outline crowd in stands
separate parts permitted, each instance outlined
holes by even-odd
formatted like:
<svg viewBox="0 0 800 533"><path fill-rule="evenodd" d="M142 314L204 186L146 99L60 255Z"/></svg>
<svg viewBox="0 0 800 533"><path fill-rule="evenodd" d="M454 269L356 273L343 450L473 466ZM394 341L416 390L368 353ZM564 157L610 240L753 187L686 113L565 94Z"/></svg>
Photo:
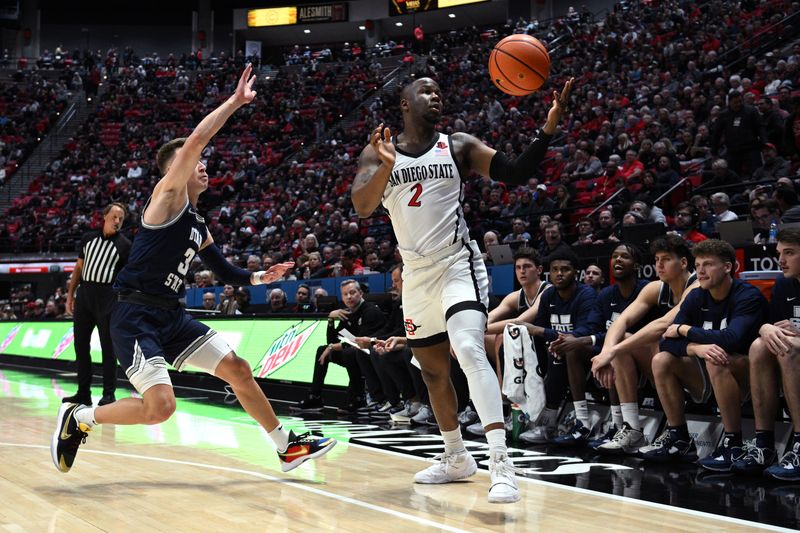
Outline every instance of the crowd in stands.
<svg viewBox="0 0 800 533"><path fill-rule="evenodd" d="M63 81L52 82L34 73L17 79L7 80L0 83L0 190L15 172L20 164L25 160L54 124L65 107L73 87Z"/></svg>
<svg viewBox="0 0 800 533"><path fill-rule="evenodd" d="M786 37L794 30L797 6L785 0L743 3L715 0L698 5L677 0L632 6L623 2L601 19L583 11L548 23L521 20L496 28L470 27L425 37L426 54L418 62L443 88L445 109L442 132L464 131L511 155L520 154L543 122L553 90L573 75L576 79L570 110L540 172L525 186L512 188L484 177L466 181L464 215L477 242L530 243L546 256L562 246L616 242L624 225L658 221L694 241L715 235L718 220L750 214L759 235L766 239L771 223L796 216L798 197L792 178L800 162L800 97L794 93L799 82L800 45L790 46ZM203 154L212 184L200 201L213 237L228 257L244 267L259 269L289 258L296 260L295 279L386 271L399 260L387 218L380 213L359 222L347 195L368 132L381 122L398 127L402 122L394 93L376 91L385 82L369 60L348 45L349 54L335 53L326 69L286 69L270 80L259 79L257 103L239 112ZM131 232L157 176L152 154L162 142L185 133L229 91L245 58L241 54L202 65L207 69L190 73L192 56L138 59L131 50L72 54L71 68L98 69L109 81L90 118L24 197L18 198L0 226L0 247L6 252L73 251L81 234L99 221L99 207L114 199L127 203L132 215L126 230ZM529 32L547 41L553 60L548 89L530 97L511 97L498 92L486 73L488 54L497 39L514 32ZM680 217L682 202L689 202L690 217ZM193 286L199 264L189 273L187 282Z"/></svg>

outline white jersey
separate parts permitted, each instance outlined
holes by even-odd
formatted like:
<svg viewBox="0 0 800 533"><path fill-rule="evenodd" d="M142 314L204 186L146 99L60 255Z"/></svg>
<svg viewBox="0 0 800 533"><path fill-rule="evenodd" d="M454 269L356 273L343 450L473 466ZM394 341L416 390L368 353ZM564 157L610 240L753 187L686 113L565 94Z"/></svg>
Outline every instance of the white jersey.
<svg viewBox="0 0 800 533"><path fill-rule="evenodd" d="M396 148L396 159L381 201L389 213L401 253L406 260L435 252L462 240L469 241L468 229L461 206L462 196L462 177L453 153L453 145L447 135L439 133L432 143L419 154L411 154ZM393 142L397 145L396 137Z"/></svg>

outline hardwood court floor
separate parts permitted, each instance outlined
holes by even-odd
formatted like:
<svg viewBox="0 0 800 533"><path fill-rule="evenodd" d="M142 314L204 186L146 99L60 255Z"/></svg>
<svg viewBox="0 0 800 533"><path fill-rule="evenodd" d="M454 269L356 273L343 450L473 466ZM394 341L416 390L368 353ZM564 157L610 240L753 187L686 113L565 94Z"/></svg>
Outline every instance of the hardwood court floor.
<svg viewBox="0 0 800 533"><path fill-rule="evenodd" d="M490 505L486 500L489 476L483 469L470 481L442 486L413 485L412 475L427 464L418 458L348 443L347 432L325 431L343 440L324 459L307 463L289 474L282 473L269 438L237 408L179 399L176 415L163 425L147 427L102 426L95 429L81 448L72 471L64 475L56 470L50 458L49 444L60 397L72 391L69 381L0 368L0 531L283 531L413 532L442 530L447 531L744 531L757 529L763 525L584 491L538 481L521 480L522 502L508 505ZM285 425L302 431L305 421L287 416ZM118 397L130 394L120 390Z"/></svg>

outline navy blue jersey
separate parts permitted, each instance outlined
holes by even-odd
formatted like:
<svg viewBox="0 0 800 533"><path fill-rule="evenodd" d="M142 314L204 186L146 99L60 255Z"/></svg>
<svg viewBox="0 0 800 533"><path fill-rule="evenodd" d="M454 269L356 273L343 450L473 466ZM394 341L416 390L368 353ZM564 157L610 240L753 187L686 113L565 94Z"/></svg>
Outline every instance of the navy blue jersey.
<svg viewBox="0 0 800 533"><path fill-rule="evenodd" d="M596 338L595 345L600 346L603 344L607 331L614 322L631 303L637 298L641 291L648 283L646 280L637 279L634 290L629 298L624 298L619 289L619 285L615 284L601 290L598 296L598 304L605 327L603 331L597 333ZM637 331L647 324L649 317L646 316L631 328L627 331L633 333Z"/></svg>
<svg viewBox="0 0 800 533"><path fill-rule="evenodd" d="M714 300L708 290L698 288L689 293L682 304L673 324L693 326L688 330L685 338L663 340L660 345L661 349L676 355L685 356L688 343L709 344L716 344L730 354L747 354L751 343L757 338L759 328L765 321L768 309L767 302L759 289L745 282L734 279L728 296L720 301Z"/></svg>
<svg viewBox="0 0 800 533"><path fill-rule="evenodd" d="M545 328L544 339L551 342L557 338L559 333L568 333L577 337L588 336L602 331L602 320L597 303L597 294L595 290L586 285L579 284L570 300L566 301L562 299L556 289L546 291L542 294L534 324Z"/></svg>
<svg viewBox="0 0 800 533"><path fill-rule="evenodd" d="M204 219L198 215L187 199L186 207L175 218L161 225L149 225L142 220L140 229L133 243L128 262L116 278L114 289L119 292L134 291L177 299L185 295L185 286L184 279L191 263L208 234Z"/></svg>
<svg viewBox="0 0 800 533"><path fill-rule="evenodd" d="M786 278L783 277L776 279L775 284L772 290L772 294L770 305L769 321L773 324L782 320L790 320L794 326L800 327L800 280L792 278Z"/></svg>

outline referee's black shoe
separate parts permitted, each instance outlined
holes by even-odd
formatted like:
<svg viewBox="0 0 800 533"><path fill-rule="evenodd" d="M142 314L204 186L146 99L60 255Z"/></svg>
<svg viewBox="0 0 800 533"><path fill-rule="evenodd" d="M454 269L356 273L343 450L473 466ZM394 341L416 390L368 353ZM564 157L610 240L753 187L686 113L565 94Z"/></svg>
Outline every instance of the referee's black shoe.
<svg viewBox="0 0 800 533"><path fill-rule="evenodd" d="M92 399L90 393L83 393L79 391L79 392L71 396L65 397L62 398L62 403L72 403L91 406L92 404Z"/></svg>
<svg viewBox="0 0 800 533"><path fill-rule="evenodd" d="M98 406L101 406L116 402L115 393L110 393L112 394L103 394L101 398L98 403Z"/></svg>

